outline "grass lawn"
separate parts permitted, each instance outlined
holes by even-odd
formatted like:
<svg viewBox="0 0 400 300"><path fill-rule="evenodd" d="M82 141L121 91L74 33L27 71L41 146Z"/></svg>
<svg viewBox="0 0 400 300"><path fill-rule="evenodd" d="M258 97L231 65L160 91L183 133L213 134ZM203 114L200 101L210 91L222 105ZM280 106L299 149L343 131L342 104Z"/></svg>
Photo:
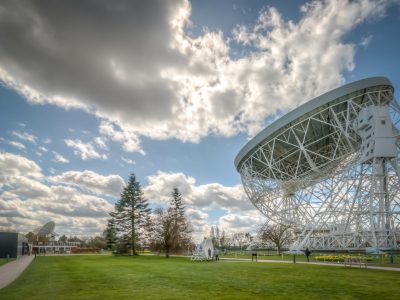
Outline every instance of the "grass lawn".
<svg viewBox="0 0 400 300"><path fill-rule="evenodd" d="M7 259L0 259L0 266L6 264L8 262ZM9 261L11 261L10 259Z"/></svg>
<svg viewBox="0 0 400 300"><path fill-rule="evenodd" d="M167 259L155 256L126 257L100 256L57 256L37 257L26 271L13 283L0 291L0 299L166 299L310 299L400 299L400 274L396 272L363 269L297 264L234 262L190 262L188 258L174 257Z"/></svg>
<svg viewBox="0 0 400 300"><path fill-rule="evenodd" d="M367 261L368 265L375 266L396 267L400 267L400 255L395 255L394 257L393 264L391 263L389 255L382 256L380 255L366 255L372 258L372 261ZM264 252L260 252L257 259L288 261L293 261L293 255L289 254L277 255L269 253L267 254ZM226 254L220 256L226 258L251 259L251 253L239 252L233 252L233 251ZM309 257L311 262L323 262L323 260L316 260L316 257L319 256L323 257L323 255L349 255L356 256L359 254L339 253L311 253L313 254ZM300 262L301 261L305 262L307 260L305 255L296 255L296 261Z"/></svg>

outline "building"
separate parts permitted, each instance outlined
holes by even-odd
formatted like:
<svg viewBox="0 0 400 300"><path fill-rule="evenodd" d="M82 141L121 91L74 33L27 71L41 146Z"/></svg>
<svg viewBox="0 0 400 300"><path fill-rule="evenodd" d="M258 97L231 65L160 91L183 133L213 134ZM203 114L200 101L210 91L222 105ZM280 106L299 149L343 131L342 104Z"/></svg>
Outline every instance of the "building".
<svg viewBox="0 0 400 300"><path fill-rule="evenodd" d="M30 248L28 243L28 239L23 235L15 232L0 232L0 258L10 258L15 259L20 256L25 255L30 255Z"/></svg>
<svg viewBox="0 0 400 300"><path fill-rule="evenodd" d="M32 252L36 254L53 253L57 254L64 253L75 253L77 252L77 248L80 246L80 242L68 242L54 241L40 242L34 241L32 247Z"/></svg>

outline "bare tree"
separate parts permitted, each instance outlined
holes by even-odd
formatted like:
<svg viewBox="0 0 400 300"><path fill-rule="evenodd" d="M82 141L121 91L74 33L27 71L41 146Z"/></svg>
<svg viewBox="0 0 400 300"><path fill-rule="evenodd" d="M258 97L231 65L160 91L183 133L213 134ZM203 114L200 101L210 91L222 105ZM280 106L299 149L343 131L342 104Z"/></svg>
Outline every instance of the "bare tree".
<svg viewBox="0 0 400 300"><path fill-rule="evenodd" d="M190 225L185 216L183 203L182 202L182 197L178 189L175 187L171 195L172 197L170 205L167 209L159 208L154 211L154 220L153 222L154 226L153 247L157 250L164 250L167 258L168 258L171 252L178 253L188 249L192 243L190 234L191 230Z"/></svg>
<svg viewBox="0 0 400 300"><path fill-rule="evenodd" d="M260 240L263 242L269 242L273 243L276 247L278 254L280 254L283 247L288 246L293 239L293 236L291 230L291 226L288 225L278 224L271 225L267 223L260 229L259 234Z"/></svg>

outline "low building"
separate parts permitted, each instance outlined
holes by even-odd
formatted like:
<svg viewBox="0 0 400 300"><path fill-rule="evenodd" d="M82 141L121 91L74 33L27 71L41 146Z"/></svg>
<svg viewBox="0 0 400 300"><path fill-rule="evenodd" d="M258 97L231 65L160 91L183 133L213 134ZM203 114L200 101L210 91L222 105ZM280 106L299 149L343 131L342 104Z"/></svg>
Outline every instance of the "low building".
<svg viewBox="0 0 400 300"><path fill-rule="evenodd" d="M56 241L38 242L34 241L32 247L32 252L36 254L41 254L50 253L57 254L70 253L74 253L78 251L76 249L80 246L80 242L66 242Z"/></svg>
<svg viewBox="0 0 400 300"><path fill-rule="evenodd" d="M28 243L28 239L24 235L14 232L0 232L0 258L8 258L15 259L20 256L25 255L30 255L30 247Z"/></svg>

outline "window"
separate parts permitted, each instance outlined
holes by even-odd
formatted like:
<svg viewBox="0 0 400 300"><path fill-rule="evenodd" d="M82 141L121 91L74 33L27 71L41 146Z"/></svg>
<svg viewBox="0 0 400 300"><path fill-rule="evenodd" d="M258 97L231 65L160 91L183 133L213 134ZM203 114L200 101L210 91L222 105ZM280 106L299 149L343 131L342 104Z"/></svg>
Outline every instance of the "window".
<svg viewBox="0 0 400 300"><path fill-rule="evenodd" d="M386 124L386 120L381 120L381 125L385 125Z"/></svg>

